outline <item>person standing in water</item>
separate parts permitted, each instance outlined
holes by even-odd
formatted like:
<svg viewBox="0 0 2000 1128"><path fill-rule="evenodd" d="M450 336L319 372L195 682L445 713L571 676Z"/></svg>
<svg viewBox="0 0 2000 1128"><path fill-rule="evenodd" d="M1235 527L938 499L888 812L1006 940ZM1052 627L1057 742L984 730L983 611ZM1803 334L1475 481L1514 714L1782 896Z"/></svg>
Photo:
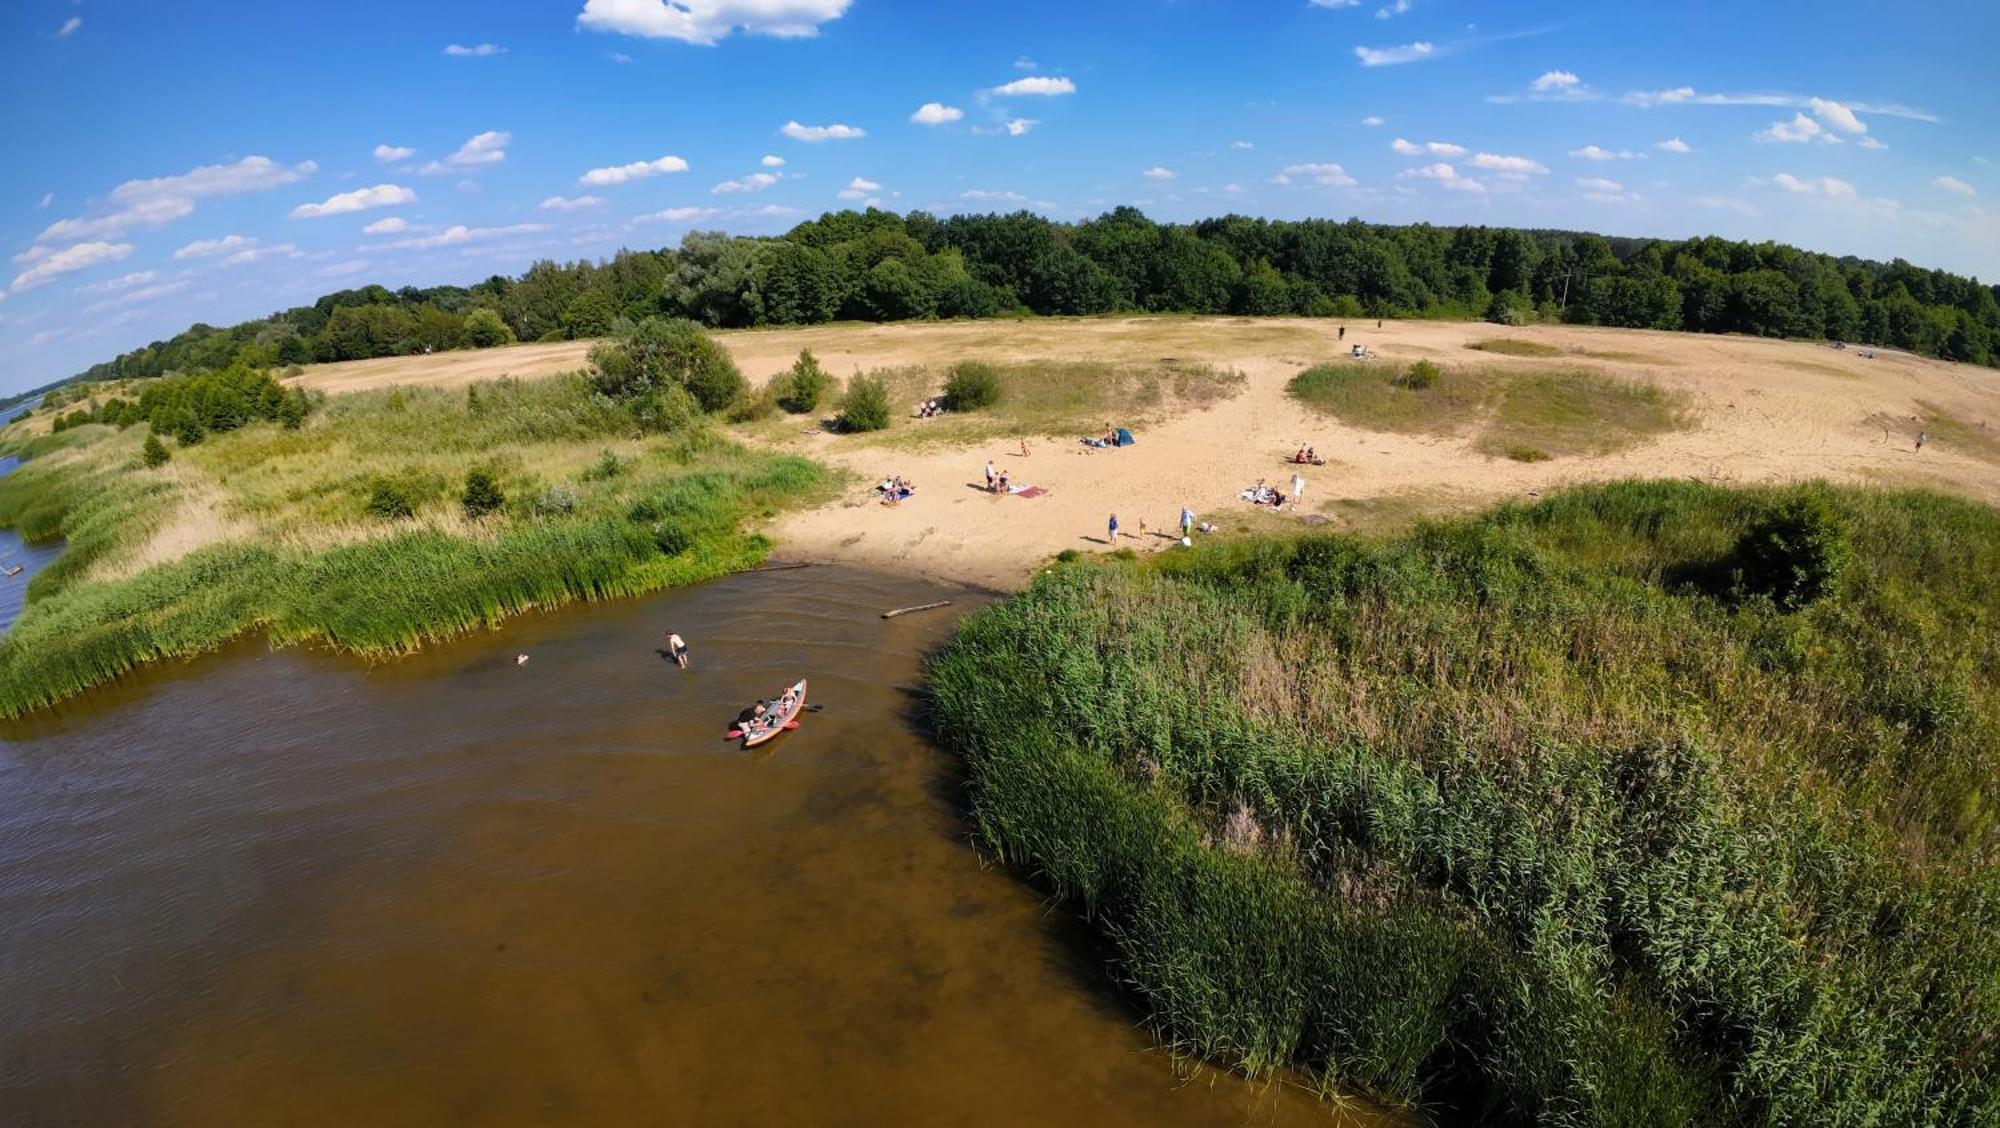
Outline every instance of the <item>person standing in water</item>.
<svg viewBox="0 0 2000 1128"><path fill-rule="evenodd" d="M688 647L684 640L677 633L669 632L667 641L669 654L680 668L687 669L690 661Z"/></svg>

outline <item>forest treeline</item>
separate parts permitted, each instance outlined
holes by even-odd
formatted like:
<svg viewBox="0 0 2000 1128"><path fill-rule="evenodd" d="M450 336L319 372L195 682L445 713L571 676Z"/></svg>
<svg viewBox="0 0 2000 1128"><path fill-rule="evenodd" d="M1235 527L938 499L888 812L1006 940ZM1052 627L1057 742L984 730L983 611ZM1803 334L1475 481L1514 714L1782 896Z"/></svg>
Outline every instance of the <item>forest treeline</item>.
<svg viewBox="0 0 2000 1128"><path fill-rule="evenodd" d="M1481 317L1504 323L1543 321L1864 342L1972 363L2000 364L2000 287L1899 260L1886 264L1711 237L1673 242L1557 231L1226 217L1184 225L1158 223L1124 206L1089 221L1065 225L1028 212L939 217L877 210L831 212L772 239L693 231L674 249L619 252L606 262L537 262L518 278L496 275L471 287L363 287L326 295L317 302L223 329L202 324L89 369L82 379L149 377L243 365L265 367L606 335L620 321L659 315L687 317L712 327L1016 315L1082 315L1131 311L1344 317Z"/></svg>

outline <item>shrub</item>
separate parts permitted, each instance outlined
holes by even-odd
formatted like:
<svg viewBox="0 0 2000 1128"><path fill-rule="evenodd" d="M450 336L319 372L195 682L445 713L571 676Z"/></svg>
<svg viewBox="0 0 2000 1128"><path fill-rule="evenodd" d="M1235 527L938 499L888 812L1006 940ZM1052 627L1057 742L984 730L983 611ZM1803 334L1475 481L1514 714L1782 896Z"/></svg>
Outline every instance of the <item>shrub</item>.
<svg viewBox="0 0 2000 1128"><path fill-rule="evenodd" d="M785 411L795 414L805 414L817 410L831 387L832 379L819 364L809 349L802 349L793 366L774 383L777 389L777 402Z"/></svg>
<svg viewBox="0 0 2000 1128"><path fill-rule="evenodd" d="M956 365L947 380L945 390L947 404L952 411L971 411L990 406L998 401L1001 391L999 371L990 364L968 361Z"/></svg>
<svg viewBox="0 0 2000 1128"><path fill-rule="evenodd" d="M500 509L505 504L505 495L493 474L484 468L475 468L467 473L465 487L461 497L461 503L466 517L476 520Z"/></svg>
<svg viewBox="0 0 2000 1128"><path fill-rule="evenodd" d="M583 478L587 481L607 481L622 475L627 468L627 463L614 451L605 448L601 453L597 462L583 472Z"/></svg>
<svg viewBox="0 0 2000 1128"><path fill-rule="evenodd" d="M727 421L733 423L743 423L768 418L779 410L776 390L771 386L753 391L746 391L730 404L724 416Z"/></svg>
<svg viewBox="0 0 2000 1128"><path fill-rule="evenodd" d="M1397 381L1402 387L1412 390L1426 390L1435 386L1441 375L1441 370L1435 363L1428 361L1418 361Z"/></svg>
<svg viewBox="0 0 2000 1128"><path fill-rule="evenodd" d="M743 395L747 384L730 356L696 323L683 319L652 317L627 327L614 339L591 349L592 379L598 390L614 398L631 401L649 396L668 386L678 386L693 396L703 412L722 411Z"/></svg>
<svg viewBox="0 0 2000 1128"><path fill-rule="evenodd" d="M566 483L559 482L548 486L534 506L537 513L546 516L571 514L575 511L578 501L575 490Z"/></svg>
<svg viewBox="0 0 2000 1128"><path fill-rule="evenodd" d="M414 516L415 508L411 493L406 485L389 478L379 477L371 482L366 509L370 515L387 520L407 519Z"/></svg>
<svg viewBox="0 0 2000 1128"><path fill-rule="evenodd" d="M1536 319L1532 302L1526 294L1518 291L1503 290L1493 294L1484 313L1485 320L1497 324L1517 326L1527 324Z"/></svg>
<svg viewBox="0 0 2000 1128"><path fill-rule="evenodd" d="M840 430L854 433L882 430L889 426L891 411L887 384L882 378L871 376L856 376L850 382L847 390L840 403Z"/></svg>
<svg viewBox="0 0 2000 1128"><path fill-rule="evenodd" d="M467 341L475 348L495 347L514 343L516 338L513 331L495 310L485 308L472 310L465 318L465 333Z"/></svg>
<svg viewBox="0 0 2000 1128"><path fill-rule="evenodd" d="M1852 555L1846 529L1825 499L1816 493L1796 494L1768 510L1746 530L1736 544L1733 559L1741 587L1750 594L1766 596L1784 611L1797 611L1835 592Z"/></svg>
<svg viewBox="0 0 2000 1128"><path fill-rule="evenodd" d="M1507 448L1506 455L1509 459L1524 463L1537 463L1550 460L1552 456L1547 452L1539 448L1523 444L1515 444Z"/></svg>
<svg viewBox="0 0 2000 1128"><path fill-rule="evenodd" d="M147 468L157 468L165 464L171 456L167 449L155 434L148 434L142 448L142 461Z"/></svg>

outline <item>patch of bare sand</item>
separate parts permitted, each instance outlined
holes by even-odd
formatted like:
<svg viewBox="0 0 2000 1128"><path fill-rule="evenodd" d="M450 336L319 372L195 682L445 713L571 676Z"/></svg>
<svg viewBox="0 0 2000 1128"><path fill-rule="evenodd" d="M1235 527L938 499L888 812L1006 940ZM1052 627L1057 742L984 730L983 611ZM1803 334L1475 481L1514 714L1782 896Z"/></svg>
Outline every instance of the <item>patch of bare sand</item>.
<svg viewBox="0 0 2000 1128"><path fill-rule="evenodd" d="M1066 548L1105 552L1107 518L1119 514L1122 548L1166 550L1181 506L1233 529L1250 509L1236 494L1261 479L1289 486L1289 452L1308 442L1336 464L1307 468L1304 515L1325 516L1333 528L1367 521L1358 516L1425 497L1450 498L1450 509L1536 495L1571 484L1629 477L1693 478L1723 484L1758 484L1804 479L1924 485L2000 505L2000 468L1978 451L1954 448L1937 434L1920 454L1912 446L1926 412L1945 412L1962 427L2000 430L2000 373L1879 350L1873 359L1800 342L1550 325L1503 329L1480 323L1365 320L1331 320L1133 317L819 327L718 334L751 379L765 381L808 347L837 375L883 367L1052 358L1128 364L1174 360L1231 366L1249 378L1236 397L1160 421L1124 450L1090 451L1069 434L1033 440L1025 458L1012 439L922 448L844 443L839 436L790 434L772 444L851 470L860 484L830 505L780 518L772 531L787 558L849 561L1003 588L1017 586L1052 554ZM1613 453L1525 464L1481 454L1462 436L1393 435L1341 426L1290 400L1284 385L1300 368L1343 356L1355 342L1369 346L1389 365L1432 356L1451 364L1530 371L1555 367L1655 383L1687 395L1693 426ZM494 375L574 370L587 348L574 343L315 368L300 379L328 390L418 382L461 383ZM1034 499L986 494L980 487L987 459L1049 493ZM1514 357L1467 350L1466 345L1499 335L1561 349L1561 357ZM898 473L918 483L917 497L894 508L877 505L868 484Z"/></svg>

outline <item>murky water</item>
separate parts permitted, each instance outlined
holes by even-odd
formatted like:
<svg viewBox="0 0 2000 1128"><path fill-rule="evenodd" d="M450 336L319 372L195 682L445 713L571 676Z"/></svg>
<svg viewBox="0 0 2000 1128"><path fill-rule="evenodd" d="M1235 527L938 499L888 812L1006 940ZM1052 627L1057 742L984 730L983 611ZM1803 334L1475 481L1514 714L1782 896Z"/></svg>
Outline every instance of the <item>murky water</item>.
<svg viewBox="0 0 2000 1128"><path fill-rule="evenodd" d="M0 1123L35 1124L1082 1124L1329 1124L1331 1111L1295 1090L1206 1073L1188 1082L1134 1025L1076 926L968 847L949 761L911 728L917 659L949 629L951 611L881 621L881 609L967 594L835 568L748 575L660 598L540 616L385 668L254 644L129 680L52 715L6 729L0 769ZM823 709L761 754L745 755L719 736L739 705L804 675ZM695 668L677 672L655 650L669 628L691 640Z"/></svg>
<svg viewBox="0 0 2000 1128"><path fill-rule="evenodd" d="M4 634L21 613L28 581L46 564L60 554L63 546L59 543L31 545L24 543L13 529L0 529L0 634ZM29 408L32 404L21 404L0 413L0 428ZM14 456L0 456L0 478L9 473L20 463ZM22 570L10 576L5 573L17 567Z"/></svg>

